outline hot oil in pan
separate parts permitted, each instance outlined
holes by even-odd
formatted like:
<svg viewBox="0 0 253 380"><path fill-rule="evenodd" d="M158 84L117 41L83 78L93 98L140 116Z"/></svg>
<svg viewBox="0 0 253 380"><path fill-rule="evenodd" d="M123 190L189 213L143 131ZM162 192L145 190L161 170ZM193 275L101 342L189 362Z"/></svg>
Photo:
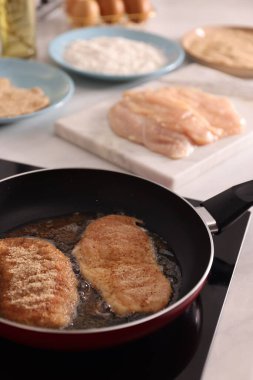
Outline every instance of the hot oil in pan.
<svg viewBox="0 0 253 380"><path fill-rule="evenodd" d="M104 216L101 214L94 215L85 213L74 213L74 214L58 218L41 220L35 223L25 225L8 233L7 237L18 237L22 236L31 237L37 237L48 240L69 257L72 263L74 271L79 281L79 289L80 302L77 310L77 314L72 323L66 329L80 329L104 327L129 322L143 317L143 314L137 313L128 317L117 317L111 312L109 307L100 296L81 275L79 267L72 253L73 248L78 242L88 223L92 220ZM169 248L167 243L158 235L145 230L153 241L156 251L158 264L161 265L164 274L170 281L173 290L173 294L170 303L175 302L178 297L181 284L181 273L179 265L174 255Z"/></svg>

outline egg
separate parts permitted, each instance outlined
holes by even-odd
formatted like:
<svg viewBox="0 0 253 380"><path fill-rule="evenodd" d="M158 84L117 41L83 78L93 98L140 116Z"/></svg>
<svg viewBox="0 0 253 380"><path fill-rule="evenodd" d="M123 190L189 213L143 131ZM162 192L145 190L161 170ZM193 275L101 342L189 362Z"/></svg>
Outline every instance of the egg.
<svg viewBox="0 0 253 380"><path fill-rule="evenodd" d="M77 27L88 26L97 25L100 20L100 10L98 4L95 0L72 0L72 1L68 8L69 9L68 13L71 18L73 26Z"/></svg>
<svg viewBox="0 0 253 380"><path fill-rule="evenodd" d="M97 2L99 6L101 15L104 21L104 22L111 23L115 23L120 21L123 16L125 12L125 9L123 0L97 0Z"/></svg>
<svg viewBox="0 0 253 380"><path fill-rule="evenodd" d="M144 21L149 18L152 10L152 6L149 0L124 0L125 8L129 19L134 22L140 22Z"/></svg>
<svg viewBox="0 0 253 380"><path fill-rule="evenodd" d="M71 14L73 7L77 0L65 0L64 6L65 12L68 14L66 15L71 15Z"/></svg>

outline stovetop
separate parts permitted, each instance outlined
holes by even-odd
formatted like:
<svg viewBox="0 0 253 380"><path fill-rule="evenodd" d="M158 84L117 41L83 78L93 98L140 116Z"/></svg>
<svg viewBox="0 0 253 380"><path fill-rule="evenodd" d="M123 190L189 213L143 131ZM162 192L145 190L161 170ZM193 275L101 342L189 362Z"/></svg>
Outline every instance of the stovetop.
<svg viewBox="0 0 253 380"><path fill-rule="evenodd" d="M191 380L200 380L201 376L220 315L233 272L238 258L249 219L251 214L247 212L219 235L214 236L215 258L206 284L198 297L184 313L174 321L158 331L135 341L108 349L78 352L64 352L37 349L19 345L0 338L1 368L1 379L4 375L10 379L14 375L30 377L43 376L57 376L57 378L71 376L72 379L80 373L84 377L91 376L95 379L142 379ZM0 179L34 169L35 167L8 161L0 160ZM199 203L195 200L190 200L195 206Z"/></svg>

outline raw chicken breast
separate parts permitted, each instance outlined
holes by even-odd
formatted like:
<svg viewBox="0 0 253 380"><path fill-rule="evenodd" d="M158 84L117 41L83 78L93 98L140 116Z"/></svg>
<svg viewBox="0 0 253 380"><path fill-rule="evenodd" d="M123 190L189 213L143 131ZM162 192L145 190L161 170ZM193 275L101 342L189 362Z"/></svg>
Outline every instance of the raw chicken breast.
<svg viewBox="0 0 253 380"><path fill-rule="evenodd" d="M111 128L116 134L133 142L145 145L148 149L174 159L177 159L188 156L194 149L189 139L181 133L163 128L158 121L152 119L144 115L138 114L129 110L128 105L123 101L121 101L112 108L108 115Z"/></svg>
<svg viewBox="0 0 253 380"><path fill-rule="evenodd" d="M210 123L212 132L221 137L230 135L239 134L244 130L244 121L237 112L229 99L223 96L218 96L207 93L196 88L176 87L161 88L156 93L158 97L166 98L168 96L170 99L172 96L185 102L202 116Z"/></svg>
<svg viewBox="0 0 253 380"><path fill-rule="evenodd" d="M188 137L197 145L202 145L210 143L216 140L218 138L209 129L210 123L203 117L186 103L174 97L163 97L159 92L148 90L141 92L127 92L124 96L124 100L128 106L128 108L134 112L152 119L159 123L164 128L185 134Z"/></svg>
<svg viewBox="0 0 253 380"><path fill-rule="evenodd" d="M109 110L108 115L109 124L114 133L133 142L146 146L147 148L170 158L177 159L189 156L193 151L195 146L213 143L219 139L227 136L242 133L244 129L243 121L228 98L209 94L195 88L179 87L162 87L155 89L136 90L124 92L122 99L118 102Z"/></svg>

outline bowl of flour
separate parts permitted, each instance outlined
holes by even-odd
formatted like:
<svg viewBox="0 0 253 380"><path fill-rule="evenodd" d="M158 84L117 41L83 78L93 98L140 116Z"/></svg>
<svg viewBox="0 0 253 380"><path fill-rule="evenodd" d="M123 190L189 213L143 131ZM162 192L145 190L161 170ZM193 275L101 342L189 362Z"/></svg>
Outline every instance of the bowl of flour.
<svg viewBox="0 0 253 380"><path fill-rule="evenodd" d="M184 51L177 42L151 33L120 27L108 26L110 27L96 27L75 29L60 35L53 40L49 46L49 55L55 62L67 70L78 74L97 79L113 81L122 81L138 79L143 77L152 76L159 76L165 74L181 65L185 57Z"/></svg>

